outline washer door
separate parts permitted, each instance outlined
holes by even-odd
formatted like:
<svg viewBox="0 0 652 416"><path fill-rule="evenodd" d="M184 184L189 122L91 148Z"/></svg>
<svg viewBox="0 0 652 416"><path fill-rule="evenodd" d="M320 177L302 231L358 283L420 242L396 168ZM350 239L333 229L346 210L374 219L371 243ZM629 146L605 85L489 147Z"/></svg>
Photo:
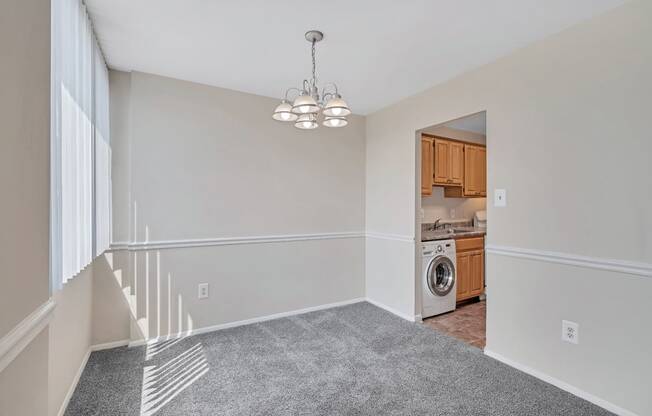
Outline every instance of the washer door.
<svg viewBox="0 0 652 416"><path fill-rule="evenodd" d="M432 260L429 264L426 277L428 286L432 294L436 296L445 296L450 293L454 286L455 280L455 267L451 260L448 257L440 256Z"/></svg>

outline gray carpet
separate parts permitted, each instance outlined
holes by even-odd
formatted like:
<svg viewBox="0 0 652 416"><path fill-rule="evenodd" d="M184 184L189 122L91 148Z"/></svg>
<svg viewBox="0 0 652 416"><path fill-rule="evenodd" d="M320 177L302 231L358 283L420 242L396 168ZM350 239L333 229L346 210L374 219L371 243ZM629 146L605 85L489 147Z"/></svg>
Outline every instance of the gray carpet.
<svg viewBox="0 0 652 416"><path fill-rule="evenodd" d="M92 353L65 415L416 415L610 415L607 411L487 357L480 350L419 324L409 323L367 303L358 304L209 333L139 348L118 348Z"/></svg>

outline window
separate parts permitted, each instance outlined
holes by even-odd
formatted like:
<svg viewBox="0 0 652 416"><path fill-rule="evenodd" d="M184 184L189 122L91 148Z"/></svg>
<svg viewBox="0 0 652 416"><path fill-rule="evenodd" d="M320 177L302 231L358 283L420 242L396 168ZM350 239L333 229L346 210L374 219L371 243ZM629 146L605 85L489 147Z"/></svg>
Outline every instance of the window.
<svg viewBox="0 0 652 416"><path fill-rule="evenodd" d="M111 157L109 123L109 97L108 72L101 51L93 34L92 26L81 0L52 0L51 151L51 282L53 290L57 290L68 280L73 277L109 247L111 218L111 198L110 165Z"/></svg>

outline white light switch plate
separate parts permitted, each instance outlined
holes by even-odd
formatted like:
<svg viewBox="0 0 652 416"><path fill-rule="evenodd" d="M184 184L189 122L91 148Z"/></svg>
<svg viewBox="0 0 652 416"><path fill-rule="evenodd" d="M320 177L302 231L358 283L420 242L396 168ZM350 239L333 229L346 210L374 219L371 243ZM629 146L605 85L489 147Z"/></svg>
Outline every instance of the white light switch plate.
<svg viewBox="0 0 652 416"><path fill-rule="evenodd" d="M495 189L494 192L494 206L497 207L504 207L507 205L506 196L506 190L504 189Z"/></svg>

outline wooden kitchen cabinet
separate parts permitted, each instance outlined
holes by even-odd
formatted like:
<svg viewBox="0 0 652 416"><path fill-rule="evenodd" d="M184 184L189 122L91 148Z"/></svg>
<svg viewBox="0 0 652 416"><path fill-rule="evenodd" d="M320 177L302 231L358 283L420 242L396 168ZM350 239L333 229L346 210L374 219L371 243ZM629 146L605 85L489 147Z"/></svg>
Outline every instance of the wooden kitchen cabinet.
<svg viewBox="0 0 652 416"><path fill-rule="evenodd" d="M456 276L457 282L456 301L460 301L475 297L484 293L484 237L475 237L471 238L456 240Z"/></svg>
<svg viewBox="0 0 652 416"><path fill-rule="evenodd" d="M451 142L450 155L450 178L452 183L456 185L462 185L464 177L464 144L456 142Z"/></svg>
<svg viewBox="0 0 652 416"><path fill-rule="evenodd" d="M457 281L456 292L456 301L459 301L470 298L470 280L469 276L471 275L471 261L469 252L456 253L456 261L457 265L456 276Z"/></svg>
<svg viewBox="0 0 652 416"><path fill-rule="evenodd" d="M421 137L421 195L424 196L432 195L433 179L434 157L434 149L433 147L434 139L427 137Z"/></svg>
<svg viewBox="0 0 652 416"><path fill-rule="evenodd" d="M422 196L432 195L432 186L442 186L444 190L444 196L457 198L470 197L486 197L486 150L485 146L432 136L423 135L421 139L422 166L421 173L421 192Z"/></svg>
<svg viewBox="0 0 652 416"><path fill-rule="evenodd" d="M463 184L464 168L464 144L459 142L436 138L434 141L434 170L433 181L435 185L452 186L460 186Z"/></svg>
<svg viewBox="0 0 652 416"><path fill-rule="evenodd" d="M486 147L468 144L464 144L464 183L463 192L464 196L481 196L486 197Z"/></svg>

